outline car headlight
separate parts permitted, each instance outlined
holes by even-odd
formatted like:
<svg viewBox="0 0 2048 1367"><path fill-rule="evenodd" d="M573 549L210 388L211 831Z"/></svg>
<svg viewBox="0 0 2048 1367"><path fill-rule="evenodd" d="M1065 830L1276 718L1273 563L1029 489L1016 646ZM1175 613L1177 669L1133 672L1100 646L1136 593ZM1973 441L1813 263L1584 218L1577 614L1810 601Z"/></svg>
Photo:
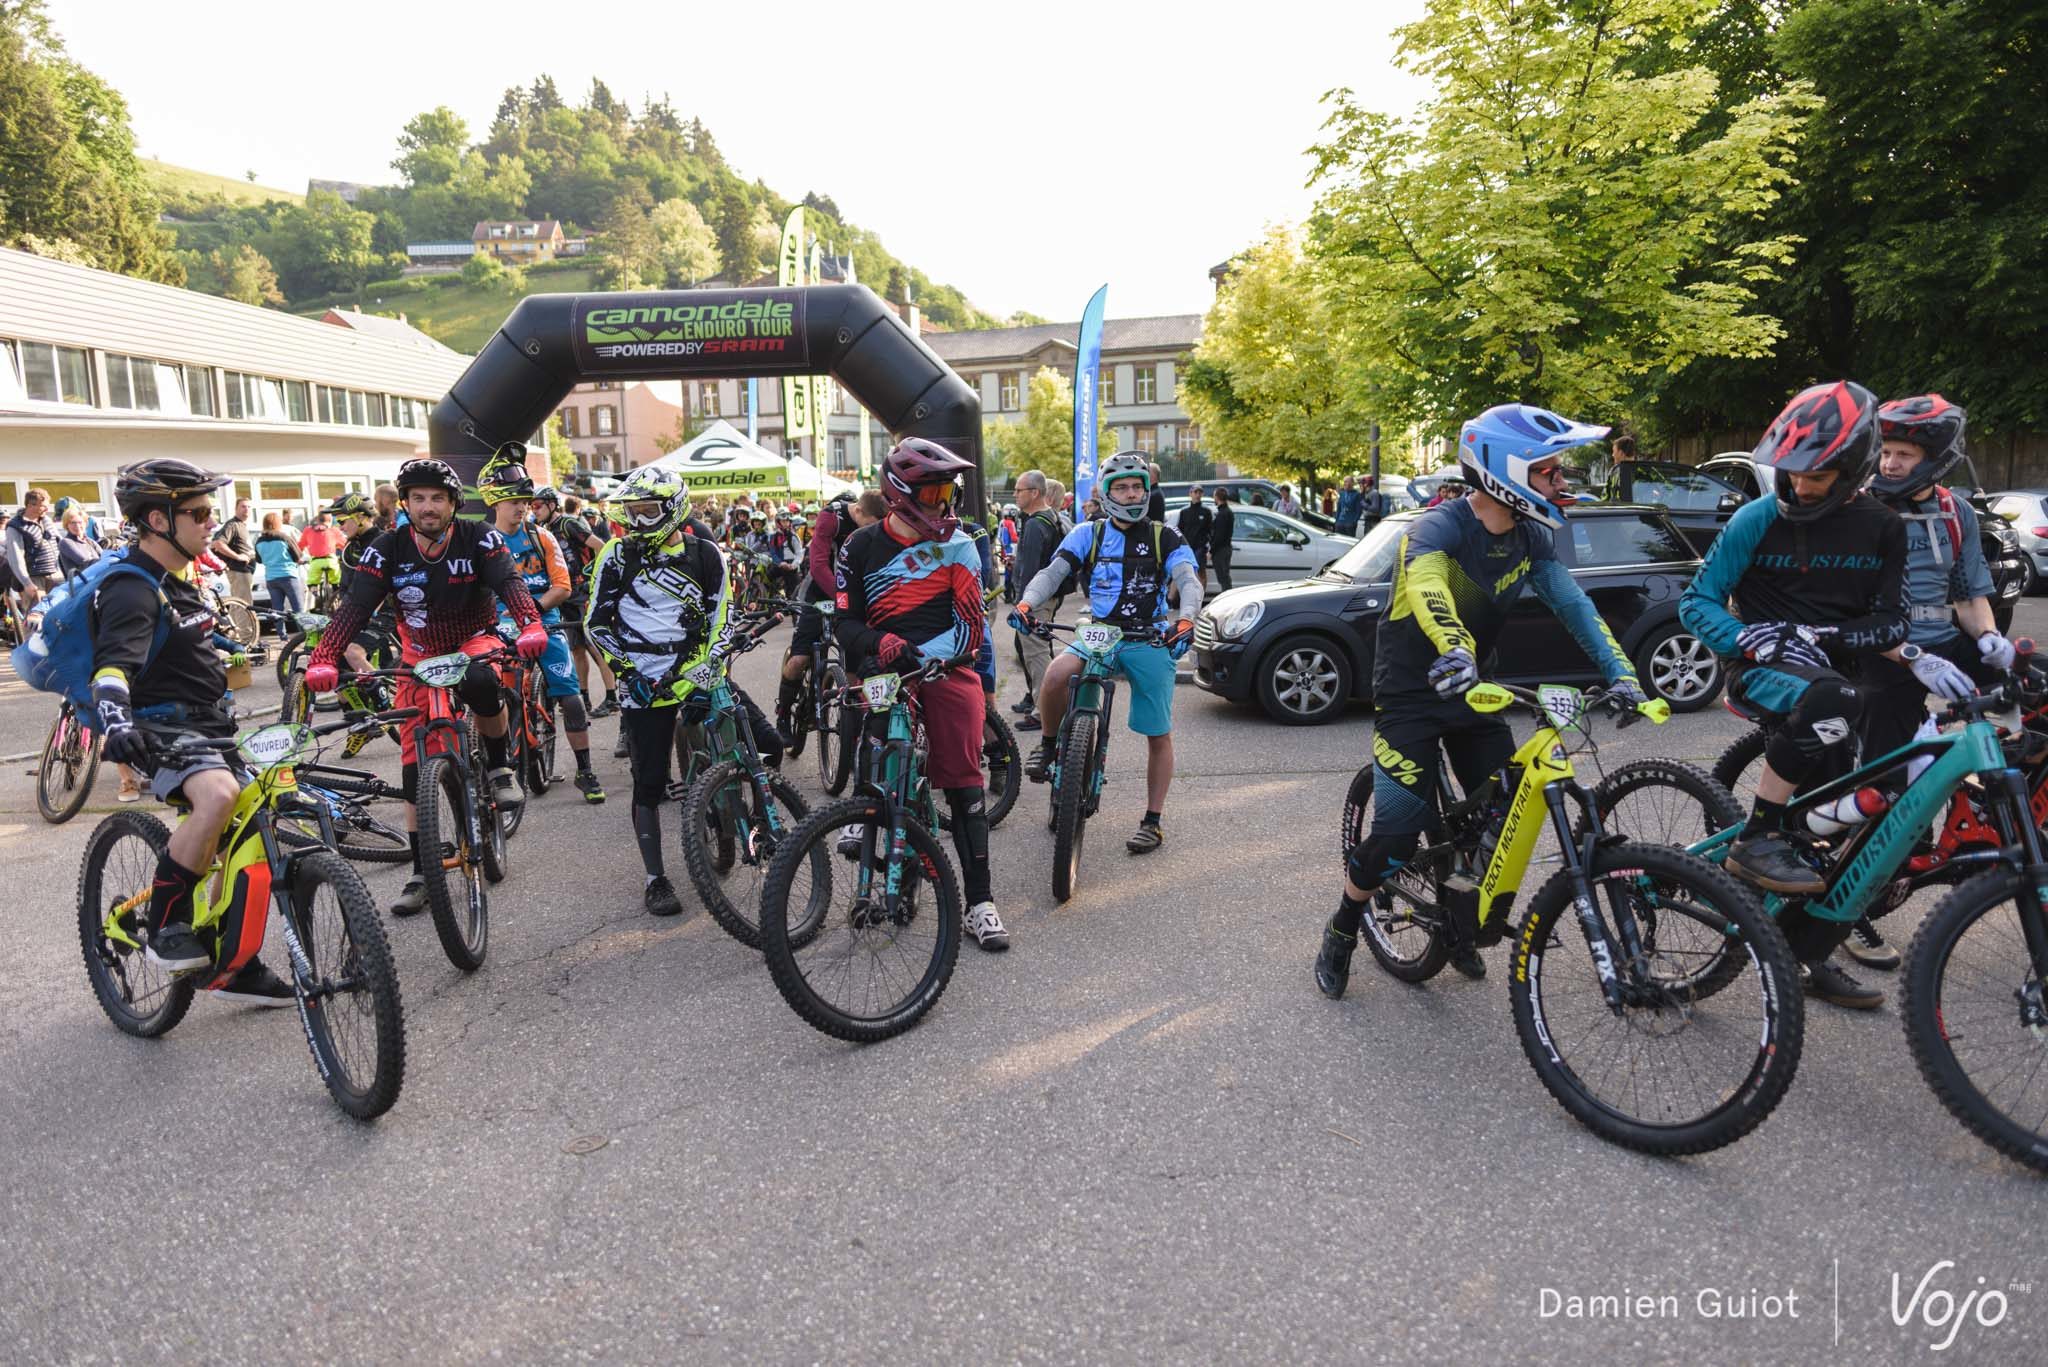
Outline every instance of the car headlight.
<svg viewBox="0 0 2048 1367"><path fill-rule="evenodd" d="M1238 639L1250 631L1262 617L1264 608L1263 600L1253 599L1228 607L1216 617L1218 639Z"/></svg>

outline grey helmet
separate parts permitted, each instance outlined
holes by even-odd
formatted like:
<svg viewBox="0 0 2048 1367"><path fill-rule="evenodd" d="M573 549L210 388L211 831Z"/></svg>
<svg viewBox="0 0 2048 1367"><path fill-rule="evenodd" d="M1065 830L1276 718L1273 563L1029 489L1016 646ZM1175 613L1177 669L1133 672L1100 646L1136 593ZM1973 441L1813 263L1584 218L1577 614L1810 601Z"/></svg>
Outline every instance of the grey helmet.
<svg viewBox="0 0 2048 1367"><path fill-rule="evenodd" d="M1145 518L1152 487L1151 464L1142 452L1124 451L1113 455L1102 463L1097 477L1096 488L1100 504L1107 516L1118 525L1129 525ZM1135 506L1122 504L1108 495L1112 481L1135 476L1143 480L1146 495Z"/></svg>

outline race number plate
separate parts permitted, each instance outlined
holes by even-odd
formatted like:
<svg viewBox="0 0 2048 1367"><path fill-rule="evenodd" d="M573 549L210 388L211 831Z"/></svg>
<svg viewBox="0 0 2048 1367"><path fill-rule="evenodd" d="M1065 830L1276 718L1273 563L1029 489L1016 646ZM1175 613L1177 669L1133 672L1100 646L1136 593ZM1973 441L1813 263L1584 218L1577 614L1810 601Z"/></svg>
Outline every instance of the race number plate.
<svg viewBox="0 0 2048 1367"><path fill-rule="evenodd" d="M261 769L293 761L315 740L311 728L295 723L277 723L247 732L237 740L237 744L243 755Z"/></svg>
<svg viewBox="0 0 2048 1367"><path fill-rule="evenodd" d="M1552 724L1561 730L1576 726L1582 713L1582 695L1579 689L1560 685L1541 685L1537 690L1539 701Z"/></svg>
<svg viewBox="0 0 2048 1367"><path fill-rule="evenodd" d="M1123 634L1120 628L1106 623L1084 622L1077 627L1075 639L1085 650L1098 654L1108 651L1121 641Z"/></svg>
<svg viewBox="0 0 2048 1367"><path fill-rule="evenodd" d="M294 620L299 630L309 634L323 630L328 626L330 619L327 615L311 612L294 613Z"/></svg>
<svg viewBox="0 0 2048 1367"><path fill-rule="evenodd" d="M693 685L702 689L714 689L722 680L722 671L717 663L706 662L686 671L685 678Z"/></svg>
<svg viewBox="0 0 2048 1367"><path fill-rule="evenodd" d="M451 688L462 681L472 662L471 657L461 651L449 654L423 659L415 664L412 671L416 678L432 687Z"/></svg>
<svg viewBox="0 0 2048 1367"><path fill-rule="evenodd" d="M874 710L882 710L892 706L900 687L900 674L887 673L867 677L862 682L864 701L867 707Z"/></svg>

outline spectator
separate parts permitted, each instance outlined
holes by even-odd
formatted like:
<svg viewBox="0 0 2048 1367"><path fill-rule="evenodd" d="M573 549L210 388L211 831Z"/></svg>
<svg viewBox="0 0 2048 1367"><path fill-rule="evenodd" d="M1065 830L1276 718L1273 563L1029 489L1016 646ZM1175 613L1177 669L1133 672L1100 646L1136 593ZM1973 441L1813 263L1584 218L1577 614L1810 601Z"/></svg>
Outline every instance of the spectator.
<svg viewBox="0 0 2048 1367"><path fill-rule="evenodd" d="M1034 468L1019 476L1015 490L1020 516L1014 582L1026 585L1047 563L1065 535L1053 496L1059 485ZM1026 694L1011 710L1021 719L1014 724L1019 731L1039 730L1036 695L1051 658L1051 642L1021 632L1014 636L1016 654L1026 683ZM1044 615L1049 621L1056 616L1062 599L1044 605Z"/></svg>
<svg viewBox="0 0 2048 1367"><path fill-rule="evenodd" d="M1333 518L1336 495L1334 488L1326 485L1320 496L1320 510L1323 516Z"/></svg>
<svg viewBox="0 0 2048 1367"><path fill-rule="evenodd" d="M1188 505L1182 509L1176 528L1196 558L1198 572L1206 589L1210 554L1209 535L1214 516L1206 503L1202 485L1191 486Z"/></svg>
<svg viewBox="0 0 2048 1367"><path fill-rule="evenodd" d="M296 544L284 535L280 513L264 514L254 550L264 567L270 611L276 622L276 634L281 638L291 633L291 615L303 610L303 602L295 569L305 556Z"/></svg>
<svg viewBox="0 0 2048 1367"><path fill-rule="evenodd" d="M95 562L102 555L102 547L88 533L87 519L82 507L74 503L61 514L62 530L58 538L60 570L64 578L68 580Z"/></svg>
<svg viewBox="0 0 2048 1367"><path fill-rule="evenodd" d="M1062 536L1072 531L1075 525L1071 513L1071 496L1063 482L1048 477L1046 484L1049 507L1055 511L1062 528Z"/></svg>
<svg viewBox="0 0 2048 1367"><path fill-rule="evenodd" d="M396 486L388 482L379 484L372 493L377 512L375 520L376 526L382 531L394 530L398 526L403 525L403 515Z"/></svg>
<svg viewBox="0 0 2048 1367"><path fill-rule="evenodd" d="M1364 510L1364 496L1357 486L1358 482L1354 476L1346 475L1342 481L1342 492L1337 496L1332 514L1336 532L1342 535L1355 536Z"/></svg>
<svg viewBox="0 0 2048 1367"><path fill-rule="evenodd" d="M1156 462L1149 465L1152 489L1148 502L1147 517L1156 524L1165 525L1165 494L1161 486L1162 472L1160 467Z"/></svg>
<svg viewBox="0 0 2048 1367"><path fill-rule="evenodd" d="M1231 588L1230 569L1234 528L1234 513L1231 507L1232 499L1228 487L1219 486L1215 491L1215 503L1210 532L1210 558L1215 570L1219 586L1223 591Z"/></svg>
<svg viewBox="0 0 2048 1367"><path fill-rule="evenodd" d="M43 488L32 488L27 491L23 507L7 524L0 538L11 578L21 590L23 610L27 610L63 579L57 533L49 523L50 494Z"/></svg>
<svg viewBox="0 0 2048 1367"><path fill-rule="evenodd" d="M1611 458L1617 465L1638 459L1636 439L1623 430L1613 438L1610 447Z"/></svg>
<svg viewBox="0 0 2048 1367"><path fill-rule="evenodd" d="M218 528L209 549L227 566L231 595L246 604L253 599L253 571L257 559L253 537L249 531L250 504L247 498L238 498L235 503L234 516Z"/></svg>
<svg viewBox="0 0 2048 1367"><path fill-rule="evenodd" d="M1099 500L1096 495L1091 494L1084 504L1082 515L1082 521L1094 521L1101 518L1102 512Z"/></svg>
<svg viewBox="0 0 2048 1367"><path fill-rule="evenodd" d="M1297 518L1301 516L1302 509L1293 492L1292 486L1283 484L1274 510L1285 516Z"/></svg>

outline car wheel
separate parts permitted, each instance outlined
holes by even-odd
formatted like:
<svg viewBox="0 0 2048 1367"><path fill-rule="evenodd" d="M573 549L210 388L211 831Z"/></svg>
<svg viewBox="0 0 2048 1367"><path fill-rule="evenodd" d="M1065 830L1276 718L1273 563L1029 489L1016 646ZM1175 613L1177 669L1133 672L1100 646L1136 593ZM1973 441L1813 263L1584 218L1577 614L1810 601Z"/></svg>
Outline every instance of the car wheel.
<svg viewBox="0 0 2048 1367"><path fill-rule="evenodd" d="M1694 712L1706 706L1722 690L1724 671L1720 659L1697 637L1677 622L1656 630L1638 652L1636 666L1639 678L1652 697L1666 700L1675 712Z"/></svg>
<svg viewBox="0 0 2048 1367"><path fill-rule="evenodd" d="M1316 725L1335 718L1350 698L1352 668L1342 649L1327 638L1310 634L1300 634L1283 639L1264 656L1257 678L1259 700L1270 717L1287 725Z"/></svg>

